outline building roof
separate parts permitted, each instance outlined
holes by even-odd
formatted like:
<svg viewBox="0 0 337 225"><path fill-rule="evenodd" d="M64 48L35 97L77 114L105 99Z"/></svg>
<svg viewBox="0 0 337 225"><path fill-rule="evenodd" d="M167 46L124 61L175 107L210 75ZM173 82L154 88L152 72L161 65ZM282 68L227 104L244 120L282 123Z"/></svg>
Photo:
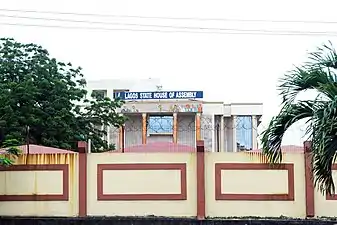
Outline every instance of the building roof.
<svg viewBox="0 0 337 225"><path fill-rule="evenodd" d="M145 144L137 145L125 148L124 151L125 152L196 152L196 148L191 146L173 143L171 142L152 142L154 143L149 143ZM109 151L112 152L121 152L119 151Z"/></svg>
<svg viewBox="0 0 337 225"><path fill-rule="evenodd" d="M73 154L77 153L73 151L56 148L43 146L30 144L29 147L29 154L48 154L65 153L69 153ZM20 145L22 146L17 146L22 152L23 154L27 154L27 145ZM5 149L0 149L0 154L1 154L5 153Z"/></svg>

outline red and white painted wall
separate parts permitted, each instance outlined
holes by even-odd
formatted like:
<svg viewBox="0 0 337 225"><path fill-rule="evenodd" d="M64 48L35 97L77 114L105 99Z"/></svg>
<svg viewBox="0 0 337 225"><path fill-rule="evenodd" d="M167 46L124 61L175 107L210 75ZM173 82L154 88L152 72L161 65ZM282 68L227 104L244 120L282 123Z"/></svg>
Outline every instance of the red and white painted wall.
<svg viewBox="0 0 337 225"><path fill-rule="evenodd" d="M209 217L245 217L249 216L270 217L277 217L284 216L296 218L315 217L332 217L336 215L337 201L337 196L326 196L314 189L311 174L310 143L305 143L305 152L291 153L284 153L284 163L276 167L270 167L259 152L222 152L216 153L204 152L203 141L198 141L197 152L185 153L87 153L86 143L79 142L79 153L37 154L23 155L18 159L16 165L0 169L0 215L7 216L64 216L68 217L81 216L154 216L177 217L195 217L202 219ZM334 178L337 179L337 173L334 172Z"/></svg>

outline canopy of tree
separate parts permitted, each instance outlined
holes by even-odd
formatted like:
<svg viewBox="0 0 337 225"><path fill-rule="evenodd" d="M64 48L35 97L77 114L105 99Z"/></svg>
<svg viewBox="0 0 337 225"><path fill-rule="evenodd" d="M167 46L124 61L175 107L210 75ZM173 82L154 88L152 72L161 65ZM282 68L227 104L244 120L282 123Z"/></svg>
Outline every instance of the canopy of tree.
<svg viewBox="0 0 337 225"><path fill-rule="evenodd" d="M92 152L102 151L109 148L107 142L101 138L107 132L102 127L112 126L119 127L126 119L115 110L123 105L123 101L115 100L99 95L87 99L86 83L80 68L73 68L71 64L60 62L50 56L47 50L35 44L25 44L17 42L12 39L6 38L0 40L0 147L4 147L6 140L17 140L19 144L24 144L28 138L30 143L41 145L66 149L76 149L77 141L92 139Z"/></svg>
<svg viewBox="0 0 337 225"><path fill-rule="evenodd" d="M282 139L288 127L301 120L305 120L308 126L307 130L307 134L312 143L313 169L315 181L315 185L324 193L334 193L335 189L332 174L332 165L336 160L337 140L337 75L336 71L337 67L337 54L331 43L328 45L324 45L316 51L309 54L309 60L304 65L297 67L282 78L279 86L280 94L282 98L282 108L278 115L273 118L268 127L262 134L262 143L263 151L271 163L277 163L282 161L281 146ZM308 100L298 100L298 94L308 90L315 90L318 96L314 99Z"/></svg>

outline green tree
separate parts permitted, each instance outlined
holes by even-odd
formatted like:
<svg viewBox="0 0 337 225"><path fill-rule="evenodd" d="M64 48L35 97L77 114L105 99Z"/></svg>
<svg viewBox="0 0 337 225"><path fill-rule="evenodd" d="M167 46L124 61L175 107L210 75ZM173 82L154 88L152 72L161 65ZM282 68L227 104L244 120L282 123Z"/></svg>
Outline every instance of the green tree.
<svg viewBox="0 0 337 225"><path fill-rule="evenodd" d="M309 53L309 61L291 71L282 78L279 86L280 94L283 100L279 114L272 119L268 127L262 134L262 145L263 151L270 163L279 163L282 159L281 145L282 139L287 129L295 123L301 120L305 120L308 126L307 129L308 140L312 140L313 171L315 179L315 186L324 193L334 193L335 188L332 176L332 165L336 159L337 141L337 76L336 72L337 66L337 54L331 43L328 45L324 45L313 52ZM308 90L314 90L317 94L316 99L306 100L301 100L297 98L300 93Z"/></svg>
<svg viewBox="0 0 337 225"><path fill-rule="evenodd" d="M102 127L114 126L118 127L125 122L125 118L119 114L116 110L122 106L123 102L119 100L112 100L108 97L92 95L89 100L86 89L86 82L80 68L73 68L71 63L66 64L58 61L54 58L51 58L47 50L35 44L25 44L17 42L14 39L4 38L0 40L0 146L4 146L4 141L9 138L18 140L21 144L25 143L27 136L27 128L29 128L29 142L35 144L60 148L65 149L76 149L76 143L80 140L92 139L92 151L96 152L108 149L108 143L101 137L107 133Z"/></svg>
<svg viewBox="0 0 337 225"><path fill-rule="evenodd" d="M8 166L13 164L15 158L18 157L21 152L21 150L17 147L19 144L19 142L15 139L8 139L4 141L3 140L2 146L4 150L5 148L5 152L3 152L0 156L0 166Z"/></svg>

